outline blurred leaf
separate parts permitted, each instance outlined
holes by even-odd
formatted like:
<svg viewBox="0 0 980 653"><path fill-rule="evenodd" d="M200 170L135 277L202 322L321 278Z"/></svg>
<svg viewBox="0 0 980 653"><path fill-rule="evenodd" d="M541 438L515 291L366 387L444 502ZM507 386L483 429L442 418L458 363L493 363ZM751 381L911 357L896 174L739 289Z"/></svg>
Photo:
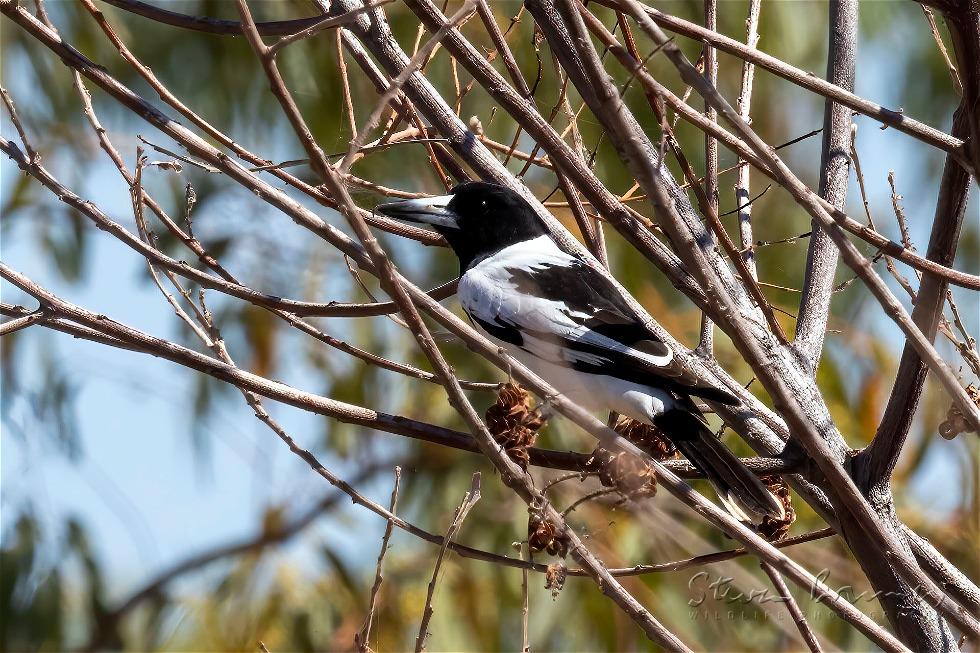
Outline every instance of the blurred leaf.
<svg viewBox="0 0 980 653"><path fill-rule="evenodd" d="M62 648L64 626L62 574L58 569L42 568L39 562L42 534L32 512L28 509L20 514L14 522L13 533L3 537L4 545L0 552L0 649L6 651L29 650L44 648L55 650Z"/></svg>

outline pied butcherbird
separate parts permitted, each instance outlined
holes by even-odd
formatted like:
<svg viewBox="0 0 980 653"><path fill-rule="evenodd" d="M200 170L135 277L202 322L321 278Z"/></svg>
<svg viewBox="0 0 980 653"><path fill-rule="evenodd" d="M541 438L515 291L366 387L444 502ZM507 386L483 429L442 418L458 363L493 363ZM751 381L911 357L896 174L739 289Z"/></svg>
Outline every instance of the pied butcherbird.
<svg viewBox="0 0 980 653"><path fill-rule="evenodd" d="M472 322L493 341L579 406L592 411L610 410L659 428L714 486L724 506L743 521L760 522L763 516L783 517L782 505L759 479L710 431L692 397L699 397L722 404L737 405L740 401L728 392L697 379L676 360L671 349L640 320L621 289L579 257L562 249L532 207L518 194L500 185L469 181L454 187L450 195L385 203L375 209L383 215L403 221L430 225L447 240L459 260L461 275L457 291L462 307Z"/></svg>

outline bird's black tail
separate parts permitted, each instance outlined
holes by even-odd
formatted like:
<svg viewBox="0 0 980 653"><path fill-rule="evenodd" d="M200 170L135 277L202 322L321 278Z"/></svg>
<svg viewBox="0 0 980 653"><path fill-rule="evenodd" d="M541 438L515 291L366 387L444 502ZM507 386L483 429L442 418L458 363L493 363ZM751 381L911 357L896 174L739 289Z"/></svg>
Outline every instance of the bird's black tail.
<svg viewBox="0 0 980 653"><path fill-rule="evenodd" d="M766 515L780 520L784 514L783 505L768 489L707 427L698 414L676 407L657 417L654 422L670 438L685 457L712 483L725 507L737 518L743 521L758 523Z"/></svg>

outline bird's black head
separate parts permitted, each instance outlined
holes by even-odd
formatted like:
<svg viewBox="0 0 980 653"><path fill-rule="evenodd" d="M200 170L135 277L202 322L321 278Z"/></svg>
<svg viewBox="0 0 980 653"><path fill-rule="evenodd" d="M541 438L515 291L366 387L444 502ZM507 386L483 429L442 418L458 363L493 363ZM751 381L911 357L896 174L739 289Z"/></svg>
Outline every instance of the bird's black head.
<svg viewBox="0 0 980 653"><path fill-rule="evenodd" d="M510 245L548 234L546 227L530 205L518 194L503 186L482 182L466 182L453 188L450 195L382 204L375 209L383 215L404 221L431 225L444 236L459 258L462 272L480 260Z"/></svg>

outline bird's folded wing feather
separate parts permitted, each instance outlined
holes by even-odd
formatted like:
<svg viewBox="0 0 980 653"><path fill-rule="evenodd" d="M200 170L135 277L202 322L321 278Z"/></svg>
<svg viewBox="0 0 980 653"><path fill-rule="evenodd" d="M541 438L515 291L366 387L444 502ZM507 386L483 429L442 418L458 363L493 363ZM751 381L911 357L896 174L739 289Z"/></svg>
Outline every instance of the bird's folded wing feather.
<svg viewBox="0 0 980 653"><path fill-rule="evenodd" d="M719 389L702 385L673 355L672 351L638 319L616 286L582 261L559 250L542 252L516 247L500 256L488 259L466 272L460 282L459 295L467 314L490 334L547 361L564 365L583 372L608 375L643 384L674 389L727 403L738 402L731 395Z"/></svg>

